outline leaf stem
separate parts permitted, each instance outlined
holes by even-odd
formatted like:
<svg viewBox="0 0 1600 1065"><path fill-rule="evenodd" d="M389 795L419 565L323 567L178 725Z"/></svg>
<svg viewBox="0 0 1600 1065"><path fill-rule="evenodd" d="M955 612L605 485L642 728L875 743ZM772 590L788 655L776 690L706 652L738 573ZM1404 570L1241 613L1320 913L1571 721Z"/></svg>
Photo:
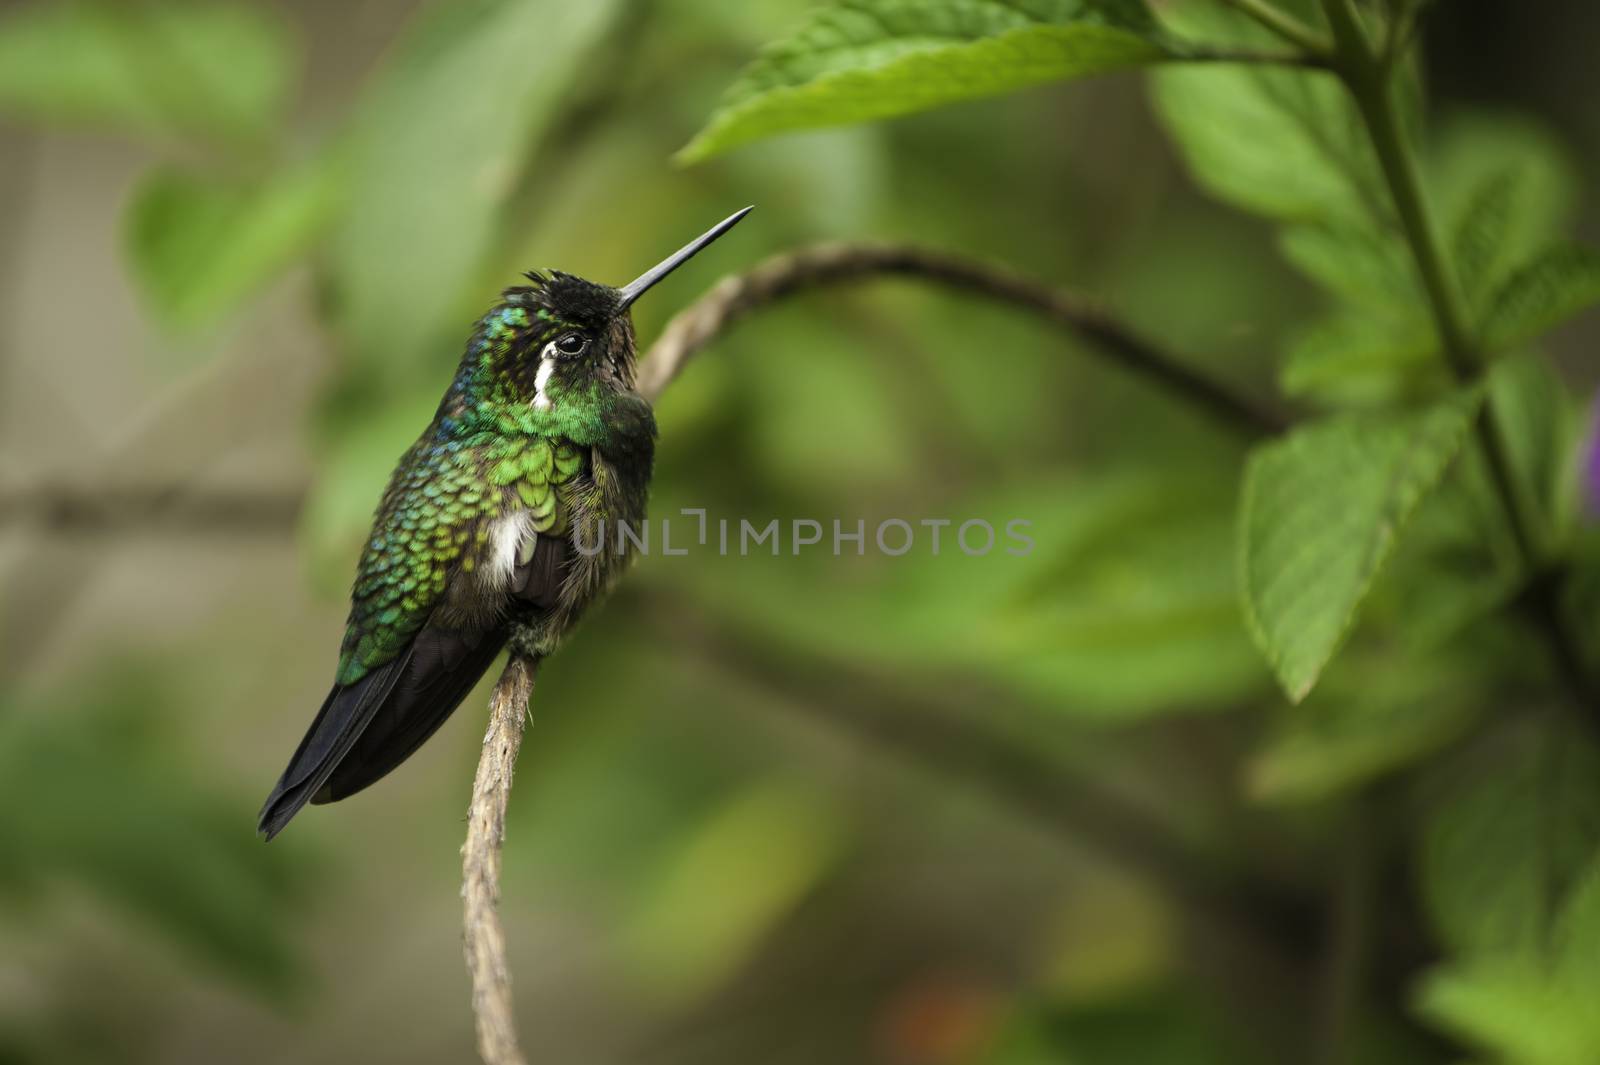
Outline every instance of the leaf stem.
<svg viewBox="0 0 1600 1065"><path fill-rule="evenodd" d="M1272 51L1268 50L1196 45L1181 50L1177 56L1180 61L1202 63L1237 63L1297 67L1311 69L1329 69L1330 60L1326 53L1307 50L1295 51Z"/></svg>
<svg viewBox="0 0 1600 1065"><path fill-rule="evenodd" d="M1267 0L1223 0L1229 5L1252 19L1284 40L1316 56L1327 56L1332 50L1332 46L1325 36L1287 12L1276 7Z"/></svg>
<svg viewBox="0 0 1600 1065"><path fill-rule="evenodd" d="M1458 380L1469 385L1480 382L1489 360L1471 326L1424 195L1413 152L1404 135L1394 101L1390 79L1397 57L1374 46L1353 0L1321 0L1334 39L1333 67L1352 95L1368 131L1426 295L1444 356ZM1548 636L1558 667L1583 706L1600 722L1600 708L1583 673L1581 654L1561 612L1557 591L1540 573L1548 567L1535 519L1528 511L1510 459L1510 447L1488 401L1474 426L1492 481L1530 585L1530 603L1537 625Z"/></svg>

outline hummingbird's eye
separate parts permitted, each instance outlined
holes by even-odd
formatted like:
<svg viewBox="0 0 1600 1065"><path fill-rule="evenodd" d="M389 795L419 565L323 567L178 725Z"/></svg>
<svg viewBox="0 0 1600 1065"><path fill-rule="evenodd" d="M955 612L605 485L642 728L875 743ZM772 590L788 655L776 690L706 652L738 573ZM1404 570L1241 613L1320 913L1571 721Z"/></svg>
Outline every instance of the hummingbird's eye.
<svg viewBox="0 0 1600 1065"><path fill-rule="evenodd" d="M570 357L575 357L582 354L589 345L589 339L585 334L578 332L570 332L558 338L554 343L555 348L563 355Z"/></svg>

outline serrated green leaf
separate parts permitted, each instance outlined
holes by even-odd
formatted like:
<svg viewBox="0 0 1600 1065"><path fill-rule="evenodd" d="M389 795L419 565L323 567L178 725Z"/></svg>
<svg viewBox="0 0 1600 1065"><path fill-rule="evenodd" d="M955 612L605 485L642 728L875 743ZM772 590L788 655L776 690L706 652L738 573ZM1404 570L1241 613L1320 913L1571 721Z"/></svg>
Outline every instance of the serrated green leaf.
<svg viewBox="0 0 1600 1065"><path fill-rule="evenodd" d="M1156 24L1141 0L1031 0L1009 3L992 0L851 0L822 7L795 36L767 48L729 91L706 126L679 154L680 161L695 162L744 142L786 131L875 120L926 110L957 101L997 95L1032 86L1170 58L1170 54L1157 39Z"/></svg>
<svg viewBox="0 0 1600 1065"><path fill-rule="evenodd" d="M1286 258L1307 276L1333 294L1351 303L1384 308L1415 306L1421 299L1415 268L1407 250L1394 233L1346 220L1331 220L1326 222L1288 227L1280 235L1280 245Z"/></svg>
<svg viewBox="0 0 1600 1065"><path fill-rule="evenodd" d="M1588 248L1568 246L1549 249L1510 276L1489 302L1482 329L1486 345L1494 349L1504 349L1531 340L1600 301L1600 255Z"/></svg>
<svg viewBox="0 0 1600 1065"><path fill-rule="evenodd" d="M294 68L292 41L282 21L261 6L214 3L161 3L136 5L109 3L37 4L9 12L0 22L0 113L38 122L108 128L144 135L191 135L227 139L257 138L270 131L281 113Z"/></svg>
<svg viewBox="0 0 1600 1065"><path fill-rule="evenodd" d="M1465 295L1475 307L1504 280L1505 272L1528 259L1566 228L1576 199L1577 181L1572 164L1557 140L1526 120L1469 113L1445 126L1428 161L1428 183L1450 234L1457 275Z"/></svg>
<svg viewBox="0 0 1600 1065"><path fill-rule="evenodd" d="M1520 192L1515 171L1508 169L1491 175L1478 188L1455 225L1452 246L1457 278L1465 297L1474 304L1494 279L1499 265L1505 261L1508 234Z"/></svg>
<svg viewBox="0 0 1600 1065"><path fill-rule="evenodd" d="M497 0L477 0L440 7L417 25L367 101L353 136L350 185L361 190L334 236L330 265L335 315L356 359L389 375L423 359L458 326L459 305L494 239L497 214L512 193L533 146L567 96L573 77L617 14L616 0L547 5Z"/></svg>
<svg viewBox="0 0 1600 1065"><path fill-rule="evenodd" d="M321 234L340 192L336 172L326 161L317 161L273 175L255 184L242 184L167 167L147 174L133 194L125 218L125 245L133 276L156 314L172 326L186 329L216 320L311 246Z"/></svg>
<svg viewBox="0 0 1600 1065"><path fill-rule="evenodd" d="M1371 146L1347 91L1328 73L1241 64L1233 65L1172 67L1155 72L1152 83L1156 109L1198 183L1214 196L1237 207L1271 217L1295 221L1370 220L1372 203L1387 203ZM1274 40L1227 11L1205 5L1189 5L1172 24L1188 36L1269 48Z"/></svg>
<svg viewBox="0 0 1600 1065"><path fill-rule="evenodd" d="M1343 416L1317 423L1255 450L1247 465L1241 504L1239 551L1243 606L1251 631L1292 701L1308 694L1354 621L1358 609L1421 498L1435 485L1460 447L1481 401L1475 390L1450 398L1421 413Z"/></svg>
<svg viewBox="0 0 1600 1065"><path fill-rule="evenodd" d="M1410 392L1418 382L1442 376L1442 365L1436 358L1437 345L1432 326L1423 318L1398 308L1392 313L1344 310L1335 311L1301 331L1291 342L1278 378L1285 394L1351 402L1391 401Z"/></svg>

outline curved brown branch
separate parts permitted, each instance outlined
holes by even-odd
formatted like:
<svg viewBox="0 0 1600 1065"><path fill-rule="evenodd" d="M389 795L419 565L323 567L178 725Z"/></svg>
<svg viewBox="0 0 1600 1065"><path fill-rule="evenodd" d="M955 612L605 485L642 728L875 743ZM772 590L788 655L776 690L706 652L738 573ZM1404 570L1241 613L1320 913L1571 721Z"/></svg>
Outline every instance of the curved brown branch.
<svg viewBox="0 0 1600 1065"><path fill-rule="evenodd" d="M1003 303L1040 316L1091 342L1092 350L1196 406L1234 430L1253 437L1279 433L1288 426L1285 418L1190 368L1127 328L1094 303L996 265L957 255L909 245L866 243L823 243L774 256L747 271L725 278L671 321L641 363L638 389L654 402L694 355L751 311L804 290L880 276L900 276L926 280Z"/></svg>
<svg viewBox="0 0 1600 1065"><path fill-rule="evenodd" d="M464 950L471 978L479 1053L486 1065L525 1065L517 1039L505 938L498 911L500 873L506 814L513 774L529 712L536 666L534 660L512 653L492 693L490 715L469 806L467 834L462 849L463 868Z"/></svg>

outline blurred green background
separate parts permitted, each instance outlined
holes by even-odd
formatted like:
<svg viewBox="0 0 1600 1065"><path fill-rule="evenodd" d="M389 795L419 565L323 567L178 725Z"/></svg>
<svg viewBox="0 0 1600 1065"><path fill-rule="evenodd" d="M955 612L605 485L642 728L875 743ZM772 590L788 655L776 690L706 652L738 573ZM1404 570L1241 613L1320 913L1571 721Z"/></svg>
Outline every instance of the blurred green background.
<svg viewBox="0 0 1600 1065"><path fill-rule="evenodd" d="M459 950L458 850L487 687L400 772L346 804L310 810L270 848L253 839L253 814L327 689L355 556L388 468L431 415L474 317L525 268L552 266L619 284L745 202L757 212L638 307L643 341L716 277L815 238L900 238L991 258L1100 299L1141 331L1252 395L1274 397L1276 353L1319 297L1283 264L1269 227L1201 197L1157 128L1143 81L1122 75L861 127L767 140L688 168L672 163L749 57L804 16L800 2L466 0L433 3L5 4L0 16L0 1062L439 1062L471 1059L471 1017ZM1338 792L1388 769L1394 747L1322 746L1289 730L1277 690L1239 621L1231 534L1242 442L1038 323L940 291L890 281L805 296L755 316L698 358L662 401L654 513L699 505L736 518L1031 520L1033 555L648 557L542 674L513 802L503 899L525 1043L534 1060L572 1062L1192 1063L1270 1061L1295 987L1228 939L1228 888L1174 885L1142 841L1173 840L1208 875L1313 900L1337 856ZM1429 28L1430 107L1439 126L1492 120L1565 160L1566 202L1599 203L1600 119L1590 92L1600 9L1578 0L1527 5L1441 0ZM1398 624L1382 601L1309 710L1336 723L1373 706L1425 706L1399 759L1429 748L1482 705L1481 644L1450 644ZM1593 320L1558 334L1551 351L1578 391L1600 380ZM1408 1061L1418 1032L1374 1022L1370 1061Z"/></svg>

